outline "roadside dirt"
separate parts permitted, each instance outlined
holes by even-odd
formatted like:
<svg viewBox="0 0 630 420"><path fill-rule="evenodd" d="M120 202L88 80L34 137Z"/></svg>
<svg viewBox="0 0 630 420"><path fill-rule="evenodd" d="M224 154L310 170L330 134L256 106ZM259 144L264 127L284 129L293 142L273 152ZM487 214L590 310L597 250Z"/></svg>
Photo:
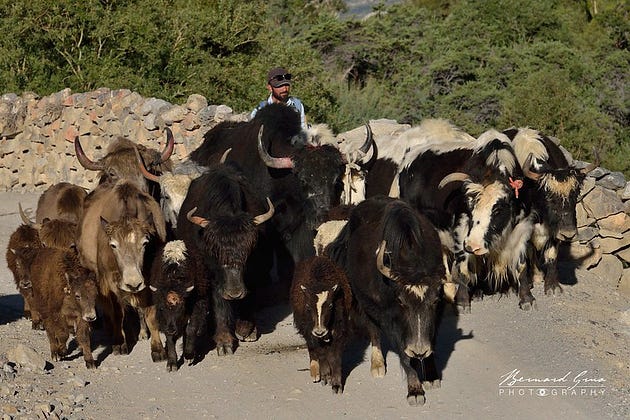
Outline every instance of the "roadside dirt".
<svg viewBox="0 0 630 420"><path fill-rule="evenodd" d="M100 364L96 370L87 370L74 344L67 360L51 363L46 332L32 330L29 321L20 318L22 301L4 261L0 266L0 408L3 419L50 418L89 419L120 418L237 418L241 419L390 418L416 418L427 415L437 418L540 418L559 419L630 418L630 302L616 292L615 284L588 271L563 267L564 293L557 296L544 296L541 284L534 289L538 310L525 312L518 309L516 296L489 297L472 303L472 313L459 315L447 307L438 334L436 356L443 377L441 388L428 390L424 407L409 407L406 401L406 382L395 353L387 352L387 375L381 379L371 378L369 370L369 348L365 342L355 342L345 353L345 393L335 396L329 387L310 382L307 351L303 340L295 331L288 305L278 305L265 309L258 316L262 337L256 342L242 344L232 356L219 357L213 349L195 366L184 365L176 372L167 373L166 362L152 363L148 341L138 342L127 357L110 355L98 330L94 339L94 355ZM8 238L20 223L17 208L18 200L25 207L35 208L38 194L0 193L0 243L4 255ZM31 348L49 362L47 371L33 371L6 362L6 354L20 344Z"/></svg>

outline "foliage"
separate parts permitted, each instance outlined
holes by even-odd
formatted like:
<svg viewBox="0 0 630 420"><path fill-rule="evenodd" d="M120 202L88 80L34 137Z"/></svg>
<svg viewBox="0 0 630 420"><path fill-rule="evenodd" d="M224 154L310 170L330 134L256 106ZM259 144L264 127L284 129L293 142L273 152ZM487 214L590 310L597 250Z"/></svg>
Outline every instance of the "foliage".
<svg viewBox="0 0 630 420"><path fill-rule="evenodd" d="M559 138L577 159L592 160L592 147L599 149L606 167L630 175L630 106L627 91L630 75L630 6L622 0L450 0L406 0L392 6L378 5L367 19L341 19L344 3L339 0L280 0L243 2L235 0L31 0L27 2L0 0L0 89L4 92L33 91L44 96L68 87L75 91L89 91L101 86L132 89L145 96L157 96L178 104L195 92L206 96L210 103L230 105L237 112L246 112L267 95L264 76L271 66L284 65L296 76L292 93L303 100L310 122L327 122L337 131L355 128L370 118L390 118L413 124L430 117L448 118L475 136L492 127L531 126Z"/></svg>

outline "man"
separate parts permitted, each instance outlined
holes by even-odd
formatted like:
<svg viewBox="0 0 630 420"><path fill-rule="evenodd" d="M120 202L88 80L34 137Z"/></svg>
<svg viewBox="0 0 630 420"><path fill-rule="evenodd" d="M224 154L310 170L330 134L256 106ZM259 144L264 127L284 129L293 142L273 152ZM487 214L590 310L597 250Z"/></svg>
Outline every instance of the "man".
<svg viewBox="0 0 630 420"><path fill-rule="evenodd" d="M285 69L281 67L275 67L268 72L267 79L267 89L270 93L269 97L265 101L261 101L257 107L250 113L250 119L254 118L258 110L269 104L276 103L282 103L293 108L300 116L302 129L306 130L307 126L305 114L303 105L298 98L290 96L290 91L292 75Z"/></svg>

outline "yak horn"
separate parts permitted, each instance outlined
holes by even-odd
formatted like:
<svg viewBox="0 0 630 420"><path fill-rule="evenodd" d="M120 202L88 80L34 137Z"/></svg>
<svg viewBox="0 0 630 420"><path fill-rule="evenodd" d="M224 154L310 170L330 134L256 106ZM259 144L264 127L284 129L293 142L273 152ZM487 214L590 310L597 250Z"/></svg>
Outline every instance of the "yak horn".
<svg viewBox="0 0 630 420"><path fill-rule="evenodd" d="M268 204L269 210L265 213L258 215L254 217L254 225L258 225L265 222L270 219L273 215L275 211L275 209L269 197L266 198Z"/></svg>
<svg viewBox="0 0 630 420"><path fill-rule="evenodd" d="M191 222L204 228L209 224L208 220L202 217L198 216L193 216L197 209L197 207L192 208L187 214L187 219Z"/></svg>
<svg viewBox="0 0 630 420"><path fill-rule="evenodd" d="M104 165L93 161L88 158L84 152L79 140L79 136L76 136L74 141L75 151L76 156L80 164L86 169L90 170L99 171L104 169Z"/></svg>
<svg viewBox="0 0 630 420"><path fill-rule="evenodd" d="M233 148L228 148L223 154L220 160L220 164L224 164L226 160L228 155L232 149Z"/></svg>
<svg viewBox="0 0 630 420"><path fill-rule="evenodd" d="M370 126L368 122L365 125L367 134L366 135L366 139L364 143L359 149L360 152L364 155L369 151L370 147L373 142L373 134Z"/></svg>
<svg viewBox="0 0 630 420"><path fill-rule="evenodd" d="M533 156L534 155L530 153L527 158L523 165L522 169L525 176L537 182L542 175L531 170L532 166Z"/></svg>
<svg viewBox="0 0 630 420"><path fill-rule="evenodd" d="M266 166L277 169L291 169L294 167L294 163L292 159L288 157L279 158L270 156L264 149L262 143L262 138L263 130L264 126L261 125L258 135L258 149L259 155Z"/></svg>
<svg viewBox="0 0 630 420"><path fill-rule="evenodd" d="M28 216L21 206L21 203L18 203L19 213L22 220L25 225L29 226L38 230L41 228L41 224L35 223L31 220L30 220Z"/></svg>
<svg viewBox="0 0 630 420"><path fill-rule="evenodd" d="M167 140L166 145L161 155L159 162L156 163L159 164L163 163L169 159L172 154L174 150L174 143L175 145L174 137L170 128L166 127L165 126L165 131Z"/></svg>
<svg viewBox="0 0 630 420"><path fill-rule="evenodd" d="M599 166L600 162L600 158L599 154L595 148L594 147L593 152L595 156L595 162L591 163L581 170L582 174L587 174Z"/></svg>
<svg viewBox="0 0 630 420"><path fill-rule="evenodd" d="M449 183L456 181L463 181L470 180L470 176L467 174L459 172L455 172L448 175L443 178L440 182L438 186L439 189L441 189L446 185Z"/></svg>
<svg viewBox="0 0 630 420"><path fill-rule="evenodd" d="M138 150L134 146L134 152L135 152L139 168L142 174L146 179L159 183L160 177L156 175L149 172L146 168L143 162L140 154Z"/></svg>
<svg viewBox="0 0 630 420"><path fill-rule="evenodd" d="M390 267L385 266L383 261L385 252L386 245L386 241L384 239L380 245L377 249L376 264L377 268L381 274L390 279L395 281L396 279L392 272Z"/></svg>

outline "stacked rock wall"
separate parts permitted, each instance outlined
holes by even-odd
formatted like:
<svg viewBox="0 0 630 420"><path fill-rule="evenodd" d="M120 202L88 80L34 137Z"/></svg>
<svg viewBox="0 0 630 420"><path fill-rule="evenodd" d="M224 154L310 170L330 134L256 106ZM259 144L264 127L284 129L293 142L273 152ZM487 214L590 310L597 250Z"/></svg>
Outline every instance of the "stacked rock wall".
<svg viewBox="0 0 630 420"><path fill-rule="evenodd" d="M73 141L79 135L86 154L94 160L100 159L105 153L108 143L120 135L139 143L162 150L165 140L164 127L172 128L176 144L172 159L176 162L183 159L200 144L204 133L222 120L245 120L248 114L236 114L226 105L209 105L206 98L200 95L191 95L183 105L175 105L158 98L144 98L136 92L124 89L116 90L102 88L88 93L71 93L70 88L42 98L32 93L1 95L0 104L0 191L27 192L42 192L52 184L63 181L69 182L91 189L96 185L96 173L82 168L75 156ZM608 280L618 282L623 294L630 295L630 185L621 174L598 168L587 177L582 190L582 198L577 207L579 235L576 241L561 250L565 259L577 260L583 268L596 268L599 274ZM391 120L375 120L370 123L375 136L396 136L410 127ZM337 135L339 143L365 140L364 126Z"/></svg>

